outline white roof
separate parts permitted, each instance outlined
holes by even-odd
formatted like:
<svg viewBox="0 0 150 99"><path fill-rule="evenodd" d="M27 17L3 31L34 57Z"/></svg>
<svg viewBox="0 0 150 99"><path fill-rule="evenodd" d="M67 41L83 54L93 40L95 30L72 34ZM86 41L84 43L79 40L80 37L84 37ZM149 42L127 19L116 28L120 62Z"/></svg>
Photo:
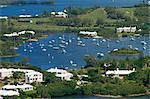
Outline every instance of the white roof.
<svg viewBox="0 0 150 99"><path fill-rule="evenodd" d="M20 15L18 16L24 18L27 17L32 17L32 15L28 15L30 14L26 15Z"/></svg>
<svg viewBox="0 0 150 99"><path fill-rule="evenodd" d="M110 71L112 70L110 70L106 71L106 75L114 74L115 75L127 75L133 72L135 72L135 69L131 70L122 70L117 69L117 70Z"/></svg>
<svg viewBox="0 0 150 99"><path fill-rule="evenodd" d="M10 90L0 90L0 96L19 96L19 92Z"/></svg>
<svg viewBox="0 0 150 99"><path fill-rule="evenodd" d="M24 69L20 69L8 68L10 69L5 68L1 68L0 71L1 72L18 72L16 71L27 73L32 72L36 72L34 70Z"/></svg>
<svg viewBox="0 0 150 99"><path fill-rule="evenodd" d="M64 74L56 74L57 77L66 77L70 76L70 77L74 75L70 73L66 73Z"/></svg>
<svg viewBox="0 0 150 99"><path fill-rule="evenodd" d="M80 34L94 34L95 35L96 34L97 36L97 32L93 32L85 31L80 31L79 35Z"/></svg>
<svg viewBox="0 0 150 99"><path fill-rule="evenodd" d="M34 35L36 33L33 31L27 31L25 32L30 33Z"/></svg>
<svg viewBox="0 0 150 99"><path fill-rule="evenodd" d="M51 68L47 70L47 72L56 73L67 73L67 71L62 69L55 68Z"/></svg>
<svg viewBox="0 0 150 99"><path fill-rule="evenodd" d="M28 84L24 84L22 85L6 85L1 88L4 89L22 89L29 88L33 88L33 86Z"/></svg>
<svg viewBox="0 0 150 99"><path fill-rule="evenodd" d="M0 19L8 19L8 17L6 16L0 16Z"/></svg>
<svg viewBox="0 0 150 99"><path fill-rule="evenodd" d="M42 73L35 71L33 72L29 72L24 75L31 75L38 74L42 74Z"/></svg>
<svg viewBox="0 0 150 99"><path fill-rule="evenodd" d="M27 31L22 31L17 33L20 35L21 34L25 34L26 32Z"/></svg>

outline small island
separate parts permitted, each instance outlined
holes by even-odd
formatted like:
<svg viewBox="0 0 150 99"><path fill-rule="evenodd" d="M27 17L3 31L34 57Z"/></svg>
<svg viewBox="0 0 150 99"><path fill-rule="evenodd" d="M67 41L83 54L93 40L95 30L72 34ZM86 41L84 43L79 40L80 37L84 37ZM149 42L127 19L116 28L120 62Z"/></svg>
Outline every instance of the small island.
<svg viewBox="0 0 150 99"><path fill-rule="evenodd" d="M115 49L109 53L111 53L111 54L124 55L136 55L142 53L141 51L134 49L124 48L120 48L122 49Z"/></svg>

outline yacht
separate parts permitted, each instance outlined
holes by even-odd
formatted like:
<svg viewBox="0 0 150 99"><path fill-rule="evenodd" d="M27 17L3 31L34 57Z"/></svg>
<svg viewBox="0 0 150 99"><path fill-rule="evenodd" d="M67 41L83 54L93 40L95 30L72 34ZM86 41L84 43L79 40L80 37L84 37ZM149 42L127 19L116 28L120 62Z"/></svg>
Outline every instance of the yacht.
<svg viewBox="0 0 150 99"><path fill-rule="evenodd" d="M96 43L96 46L100 46L100 44L98 43Z"/></svg>
<svg viewBox="0 0 150 99"><path fill-rule="evenodd" d="M59 47L53 47L54 50L59 50Z"/></svg>
<svg viewBox="0 0 150 99"><path fill-rule="evenodd" d="M147 47L143 47L144 51L146 48Z"/></svg>
<svg viewBox="0 0 150 99"><path fill-rule="evenodd" d="M27 50L28 49L24 49L25 53Z"/></svg>
<svg viewBox="0 0 150 99"><path fill-rule="evenodd" d="M42 49L42 51L46 51L46 49Z"/></svg>
<svg viewBox="0 0 150 99"><path fill-rule="evenodd" d="M135 48L135 50L140 50L137 48Z"/></svg>
<svg viewBox="0 0 150 99"><path fill-rule="evenodd" d="M67 47L65 45L61 44L59 44L59 47L63 48Z"/></svg>
<svg viewBox="0 0 150 99"><path fill-rule="evenodd" d="M104 57L104 54L102 53L97 53L97 57L100 58Z"/></svg>
<svg viewBox="0 0 150 99"><path fill-rule="evenodd" d="M70 39L67 41L70 43L73 41Z"/></svg>
<svg viewBox="0 0 150 99"><path fill-rule="evenodd" d="M32 51L33 50L29 50L30 54Z"/></svg>
<svg viewBox="0 0 150 99"><path fill-rule="evenodd" d="M131 41L134 41L135 40L132 36L131 39Z"/></svg>
<svg viewBox="0 0 150 99"><path fill-rule="evenodd" d="M106 39L103 39L102 42L106 42Z"/></svg>
<svg viewBox="0 0 150 99"><path fill-rule="evenodd" d="M55 41L56 40L52 40L53 44Z"/></svg>
<svg viewBox="0 0 150 99"><path fill-rule="evenodd" d="M63 37L59 37L60 41L62 38Z"/></svg>
<svg viewBox="0 0 150 99"><path fill-rule="evenodd" d="M53 47L53 45L48 45L49 47Z"/></svg>
<svg viewBox="0 0 150 99"><path fill-rule="evenodd" d="M62 53L66 53L68 52L64 49L63 48Z"/></svg>
<svg viewBox="0 0 150 99"><path fill-rule="evenodd" d="M144 41L141 41L142 46L143 45L144 45L148 44Z"/></svg>

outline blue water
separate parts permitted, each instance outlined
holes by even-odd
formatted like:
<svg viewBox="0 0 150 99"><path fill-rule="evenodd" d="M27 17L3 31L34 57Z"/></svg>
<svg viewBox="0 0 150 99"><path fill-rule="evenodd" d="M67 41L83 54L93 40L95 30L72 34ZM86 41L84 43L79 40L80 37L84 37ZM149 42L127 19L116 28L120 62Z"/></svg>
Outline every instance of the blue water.
<svg viewBox="0 0 150 99"><path fill-rule="evenodd" d="M35 4L19 5L10 5L6 7L0 8L0 16L17 16L21 14L30 14L34 15L37 14L41 14L44 10L51 11L53 10L58 11L62 11L63 9L71 6L72 7L79 7L84 8L97 6L104 7L112 6L115 7L120 7L131 6L139 4L143 2L143 0L55 0L55 3L53 4L44 5L40 4Z"/></svg>
<svg viewBox="0 0 150 99"><path fill-rule="evenodd" d="M80 38L83 43L85 43L85 46L78 46L77 43L77 34L75 33L63 33L65 34L60 33L50 34L47 38L37 41L39 42L35 42L29 43L30 42L25 43L21 46L19 48L17 51L18 54L20 54L20 56L15 58L2 58L2 60L9 61L18 61L25 57L29 58L29 63L33 65L37 66L43 69L47 69L51 67L62 67L62 66L66 68L80 68L85 66L85 62L84 59L85 55L91 55L97 57L97 53L103 53L105 56L100 59L124 59L127 57L122 56L116 57L109 54L109 51L111 51L114 49L125 48L129 48L129 46L133 48L137 48L144 53L144 56L149 56L150 54L150 44L149 37L134 37L134 41L132 41L130 37L115 39L106 39L106 41L105 42L101 41L104 39L97 39L95 40L91 38L87 39L88 38ZM54 50L52 46L51 48L50 45L55 46L59 46L61 39L60 41L59 37L63 37L64 34L65 41L68 41L70 39L72 42L67 45L65 49L67 53L62 53L62 48L61 48L58 50ZM147 44L146 45L142 45L140 42L144 40ZM53 40L55 40L56 41L52 44L51 44L48 42ZM77 66L72 65L70 61L73 61L73 64L76 64ZM147 49L143 49L144 46ZM25 48L28 51L24 51ZM43 49L46 49L46 51L43 51ZM137 56L133 57L134 58L139 57ZM95 45L98 44L99 44L99 46ZM43 47L39 46L42 45L43 45Z"/></svg>

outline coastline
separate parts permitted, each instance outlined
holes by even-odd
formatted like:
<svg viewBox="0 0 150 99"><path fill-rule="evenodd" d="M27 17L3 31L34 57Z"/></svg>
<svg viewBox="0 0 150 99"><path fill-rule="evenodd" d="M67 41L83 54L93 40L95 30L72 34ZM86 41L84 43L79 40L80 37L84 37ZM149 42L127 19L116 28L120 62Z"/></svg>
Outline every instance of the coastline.
<svg viewBox="0 0 150 99"><path fill-rule="evenodd" d="M20 55L18 54L14 55L10 55L0 56L0 58L5 58L18 57Z"/></svg>
<svg viewBox="0 0 150 99"><path fill-rule="evenodd" d="M110 95L104 95L98 94L94 94L94 96L102 97L113 98L117 98L130 97L135 97L147 95L150 95L150 92L146 92L146 93L137 94L133 94L125 96L117 95L118 96Z"/></svg>

